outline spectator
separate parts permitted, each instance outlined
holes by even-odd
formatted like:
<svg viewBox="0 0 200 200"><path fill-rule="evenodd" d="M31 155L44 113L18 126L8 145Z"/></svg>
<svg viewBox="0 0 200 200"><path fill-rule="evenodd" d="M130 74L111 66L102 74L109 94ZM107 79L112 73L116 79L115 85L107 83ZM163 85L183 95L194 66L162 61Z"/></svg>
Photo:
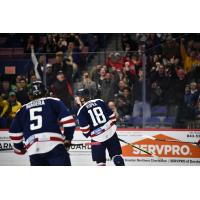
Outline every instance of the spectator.
<svg viewBox="0 0 200 200"><path fill-rule="evenodd" d="M57 63L53 64L52 69L52 74L56 75L59 71L62 71L67 79L70 83L72 82L73 70L73 66L70 64L68 64L72 62L68 60L66 61L65 62L64 57L63 52L59 51L61 52L57 52L56 55L56 62Z"/></svg>
<svg viewBox="0 0 200 200"><path fill-rule="evenodd" d="M18 90L16 92L17 100L23 105L29 102L28 90L27 83L27 82L25 78L21 78L20 80L20 84Z"/></svg>
<svg viewBox="0 0 200 200"><path fill-rule="evenodd" d="M37 81L38 80L35 74L32 74L30 75L30 80L29 83L27 84L27 88L29 88L33 82ZM19 84L18 90L17 91L19 90L20 87L20 84ZM20 83L20 82L19 83Z"/></svg>
<svg viewBox="0 0 200 200"><path fill-rule="evenodd" d="M164 56L169 59L175 57L177 58L180 57L179 45L177 44L175 40L172 36L168 36L166 39L166 43L164 45L162 49L162 55L166 55Z"/></svg>
<svg viewBox="0 0 200 200"><path fill-rule="evenodd" d="M46 57L44 55L40 55L38 60L37 60L34 50L34 45L31 45L31 57L34 67L34 71L37 79L39 80L43 80L43 72L44 68L46 61L45 63Z"/></svg>
<svg viewBox="0 0 200 200"><path fill-rule="evenodd" d="M179 105L183 103L183 97L185 89L185 87L188 82L187 76L186 75L183 69L178 69L175 78L171 78L168 92L166 92L166 96L168 96L168 103L172 105Z"/></svg>
<svg viewBox="0 0 200 200"><path fill-rule="evenodd" d="M151 101L151 106L159 105L163 105L164 103L163 92L162 90L156 81L154 81L151 85L151 99L150 97Z"/></svg>
<svg viewBox="0 0 200 200"><path fill-rule="evenodd" d="M118 96L117 101L117 106L120 117L121 118L127 120L132 116L133 106L133 102L130 92L128 88L124 88L122 94Z"/></svg>
<svg viewBox="0 0 200 200"><path fill-rule="evenodd" d="M21 86L20 81L22 78L26 78L22 75L17 75L16 78L15 82L16 80L15 85L16 86L15 90L12 91L18 91L19 90Z"/></svg>
<svg viewBox="0 0 200 200"><path fill-rule="evenodd" d="M8 113L9 105L8 101L5 99L5 95L3 94L1 94L0 97L0 128L6 128L6 122Z"/></svg>
<svg viewBox="0 0 200 200"><path fill-rule="evenodd" d="M185 120L192 120L194 117L194 109L193 100L193 96L191 92L190 86L188 85L187 84L185 88L184 101L184 107L182 117Z"/></svg>
<svg viewBox="0 0 200 200"><path fill-rule="evenodd" d="M3 79L2 84L0 87L0 91L1 95L2 93L6 95L8 98L9 93L12 89L12 87L9 82L10 81L4 80Z"/></svg>
<svg viewBox="0 0 200 200"><path fill-rule="evenodd" d="M73 61L74 62L78 65L80 66L81 65L80 60L80 53L82 49L84 46L84 45L79 36L78 35L74 36L74 35L70 37L73 37L73 39L70 39L68 43L68 46L66 54L66 58L72 57Z"/></svg>
<svg viewBox="0 0 200 200"><path fill-rule="evenodd" d="M46 86L48 90L50 87L54 82L54 74L52 72L52 65L51 64L47 64L46 67Z"/></svg>
<svg viewBox="0 0 200 200"><path fill-rule="evenodd" d="M107 103L111 100L115 99L114 98L114 96L116 92L117 86L114 79L111 79L111 74L107 72L105 76L105 78L106 79L102 80L101 91L101 99L102 99Z"/></svg>
<svg viewBox="0 0 200 200"><path fill-rule="evenodd" d="M53 57L53 53L57 52L56 51L56 44L57 46L56 41L52 34L47 34L47 41L44 46L43 49L44 52L47 53L49 58L52 58Z"/></svg>
<svg viewBox="0 0 200 200"><path fill-rule="evenodd" d="M78 91L80 89L88 89L90 98L93 99L97 97L97 92L96 83L90 79L88 72L84 72L82 77L82 81L77 83L76 86L75 92L76 91Z"/></svg>
<svg viewBox="0 0 200 200"><path fill-rule="evenodd" d="M122 56L118 53L114 53L116 54L111 53L111 55L110 53L106 62L106 64L108 67L112 67L116 69L118 71L122 70L124 65L124 62Z"/></svg>
<svg viewBox="0 0 200 200"><path fill-rule="evenodd" d="M188 56L188 54L185 49L185 47L183 43L184 41L183 37L181 40L180 48L181 56L183 60L184 66L184 70L187 72L191 70L192 66L199 64L200 64L200 61L196 58L195 51L192 50Z"/></svg>
<svg viewBox="0 0 200 200"><path fill-rule="evenodd" d="M92 68L90 72L92 81L97 82L99 78L100 74L100 71L102 67L101 65L97 65L93 67Z"/></svg>
<svg viewBox="0 0 200 200"><path fill-rule="evenodd" d="M118 89L118 95L123 95L124 90L127 86L125 82L122 80L120 81L119 82L118 87L119 91Z"/></svg>
<svg viewBox="0 0 200 200"><path fill-rule="evenodd" d="M188 82L187 78L183 69L179 69L177 72L177 77L173 80L170 86L169 92L168 94L172 104L178 106L177 108L176 115L176 120L175 127L180 128L184 128L186 127L186 123L185 122L188 115L187 114L184 100L184 93L188 93L188 89L186 88L185 90L185 88L188 83ZM190 108L189 109L190 111Z"/></svg>
<svg viewBox="0 0 200 200"><path fill-rule="evenodd" d="M139 70L139 75L138 73L139 78L138 79L135 75L135 79L133 83L134 101L133 113L133 117L138 117L142 114L143 108L145 111L145 116L142 116L146 119L150 118L151 116L150 98L150 92L151 94L150 88L150 86L147 79L146 86L146 102L143 102L143 82L144 78L143 75L143 71L141 70Z"/></svg>
<svg viewBox="0 0 200 200"><path fill-rule="evenodd" d="M56 80L51 87L51 91L52 91L54 96L62 100L66 106L70 109L72 108L73 95L73 91L72 88L70 84L66 78L63 71L58 71L56 76Z"/></svg>
<svg viewBox="0 0 200 200"><path fill-rule="evenodd" d="M200 92L200 91L197 90L197 83L195 82L191 82L190 85L191 100L191 106L195 106L198 100L198 99Z"/></svg>
<svg viewBox="0 0 200 200"><path fill-rule="evenodd" d="M8 100L9 106L9 112L7 122L7 127L9 127L17 112L22 106L20 102L17 100L16 94L15 92L11 92L10 91Z"/></svg>
<svg viewBox="0 0 200 200"><path fill-rule="evenodd" d="M117 120L119 120L119 116L120 117L118 112L117 109L117 108L114 101L112 100L108 102L108 106L112 111L115 115Z"/></svg>
<svg viewBox="0 0 200 200"><path fill-rule="evenodd" d="M156 96L157 96L159 92L160 100L160 104L165 104L166 97L165 97L167 89L168 89L169 85L169 78L166 76L165 71L165 67L162 65L160 64L158 65L156 70L151 72L151 83L155 83L153 84L152 84L154 90L157 94ZM156 86L155 84L156 82ZM156 92L155 90L156 88Z"/></svg>
<svg viewBox="0 0 200 200"><path fill-rule="evenodd" d="M97 95L100 96L101 88L102 84L105 79L106 75L106 71L104 67L101 67L99 70L99 66L98 66L93 74L94 80L96 83L97 91Z"/></svg>

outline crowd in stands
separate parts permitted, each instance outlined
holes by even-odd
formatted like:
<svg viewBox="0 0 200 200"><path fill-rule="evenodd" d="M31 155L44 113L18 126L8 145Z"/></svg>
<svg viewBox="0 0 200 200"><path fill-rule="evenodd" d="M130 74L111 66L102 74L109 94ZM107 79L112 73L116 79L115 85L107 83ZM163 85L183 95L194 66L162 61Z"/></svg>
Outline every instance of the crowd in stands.
<svg viewBox="0 0 200 200"><path fill-rule="evenodd" d="M83 88L87 88L91 98L100 98L104 100L117 116L119 126L130 126L141 127L144 118L146 124L160 125L165 123L177 128L187 128L194 124L193 128L200 128L200 34L120 34L122 51L108 52L105 63L97 63L91 67L87 66L88 60L92 60L96 52L105 47L105 39L109 41L109 34L41 34L40 37L36 34L31 34L24 36L16 36L15 34L8 37L8 44L4 43L3 47L15 45L16 47L23 46L24 50L32 61L32 67L27 76L16 74L14 82L10 81L8 77L1 75L0 86L0 126L5 128L9 126L18 109L29 101L28 92L28 88L31 82L39 79L46 83L50 96L56 97L60 98L71 111L75 114L77 110L74 99L77 90ZM146 60L144 60L144 51L146 56ZM145 89L145 102L144 99L144 87ZM144 64L146 70L144 73Z"/></svg>

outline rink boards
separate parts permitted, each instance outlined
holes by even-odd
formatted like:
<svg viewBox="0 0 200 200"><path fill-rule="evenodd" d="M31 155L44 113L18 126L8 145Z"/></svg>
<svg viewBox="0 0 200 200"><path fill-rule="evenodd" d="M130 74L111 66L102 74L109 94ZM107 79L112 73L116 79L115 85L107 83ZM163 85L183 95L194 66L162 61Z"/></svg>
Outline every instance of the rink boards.
<svg viewBox="0 0 200 200"><path fill-rule="evenodd" d="M182 165L180 166L200 165L200 149L197 145L187 142L197 142L200 138L200 130L195 130L165 129L136 129L126 128L117 130L118 137L140 148L148 151L158 156L158 158L153 157L146 154L135 148L123 143L121 143L124 158L127 165ZM8 136L8 130L0 130L0 166L14 166L23 165L21 166L29 165L29 160L27 155L21 156L14 154L12 150L6 150L11 148L11 142ZM91 147L86 145L79 145L77 146L72 146L69 152L71 157L72 165L77 166L90 166L95 165L91 158ZM76 130L74 137L73 143L83 143L90 141L84 137L79 130ZM165 141L159 141L148 138L148 136L152 136ZM108 160L107 165L113 165L109 158L108 153L107 156ZM180 141L185 141L188 143L178 142Z"/></svg>

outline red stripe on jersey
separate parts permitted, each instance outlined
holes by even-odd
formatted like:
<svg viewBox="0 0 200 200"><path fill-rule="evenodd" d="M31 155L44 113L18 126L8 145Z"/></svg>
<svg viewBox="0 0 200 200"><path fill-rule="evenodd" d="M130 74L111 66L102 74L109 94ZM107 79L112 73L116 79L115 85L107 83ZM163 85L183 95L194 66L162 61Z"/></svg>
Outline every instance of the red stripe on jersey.
<svg viewBox="0 0 200 200"><path fill-rule="evenodd" d="M79 129L83 132L89 132L90 130L90 128L85 129L81 128Z"/></svg>
<svg viewBox="0 0 200 200"><path fill-rule="evenodd" d="M58 123L62 125L64 125L62 124L75 123L75 119L69 119L71 120L68 120L64 121Z"/></svg>
<svg viewBox="0 0 200 200"><path fill-rule="evenodd" d="M22 140L23 138L23 136L10 136L10 139L13 140Z"/></svg>
<svg viewBox="0 0 200 200"><path fill-rule="evenodd" d="M64 139L63 139L56 137L50 137L50 141L60 141L64 142Z"/></svg>
<svg viewBox="0 0 200 200"><path fill-rule="evenodd" d="M49 141L59 141L64 142L64 139L56 137L50 137L50 139L46 141ZM34 141L26 145L27 150L29 147L30 149L30 146L36 142L40 142L39 139L37 138L35 138ZM41 141L41 142L45 142L45 141Z"/></svg>

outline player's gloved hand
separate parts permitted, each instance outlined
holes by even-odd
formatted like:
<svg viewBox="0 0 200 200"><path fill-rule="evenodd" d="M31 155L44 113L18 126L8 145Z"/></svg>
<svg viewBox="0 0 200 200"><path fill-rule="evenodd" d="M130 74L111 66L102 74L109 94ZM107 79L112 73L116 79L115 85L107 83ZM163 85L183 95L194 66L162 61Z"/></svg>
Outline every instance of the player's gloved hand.
<svg viewBox="0 0 200 200"><path fill-rule="evenodd" d="M28 151L24 148L22 149L18 149L14 148L14 152L19 155L23 155Z"/></svg>
<svg viewBox="0 0 200 200"><path fill-rule="evenodd" d="M71 144L71 140L65 140L64 143L64 145L67 150L67 152L70 148Z"/></svg>

